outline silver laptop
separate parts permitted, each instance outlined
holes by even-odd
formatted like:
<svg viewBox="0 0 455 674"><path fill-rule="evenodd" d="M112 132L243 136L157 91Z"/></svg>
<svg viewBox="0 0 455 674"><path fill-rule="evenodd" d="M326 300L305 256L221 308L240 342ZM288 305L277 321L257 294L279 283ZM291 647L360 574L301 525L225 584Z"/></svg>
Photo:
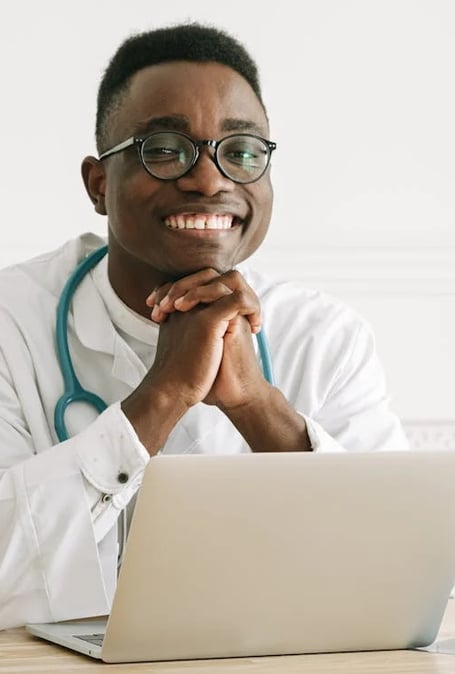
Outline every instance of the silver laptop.
<svg viewBox="0 0 455 674"><path fill-rule="evenodd" d="M155 457L148 463L138 498L113 605L107 624L103 621L27 625L30 633L108 662L126 662L412 648L426 646L435 640L455 578L455 452L384 452L352 454L271 453L230 456L183 455Z"/></svg>

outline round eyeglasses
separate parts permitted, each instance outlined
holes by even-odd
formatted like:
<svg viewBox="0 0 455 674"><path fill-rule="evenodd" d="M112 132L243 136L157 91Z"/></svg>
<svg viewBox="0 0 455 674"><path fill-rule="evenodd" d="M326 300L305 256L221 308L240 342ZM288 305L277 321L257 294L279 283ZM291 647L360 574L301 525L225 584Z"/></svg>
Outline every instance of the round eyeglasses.
<svg viewBox="0 0 455 674"><path fill-rule="evenodd" d="M202 140L196 141L181 132L163 131L154 133L142 138L133 136L99 155L101 160L135 145L138 149L141 162L145 170L155 178L162 180L175 180L181 178L190 171L197 161L200 155L200 147L207 146L214 150L212 159L221 173L234 182L244 184L252 183L260 179L267 169L270 162L272 151L276 149L276 143L267 140L259 136L244 133L230 135L218 140Z"/></svg>

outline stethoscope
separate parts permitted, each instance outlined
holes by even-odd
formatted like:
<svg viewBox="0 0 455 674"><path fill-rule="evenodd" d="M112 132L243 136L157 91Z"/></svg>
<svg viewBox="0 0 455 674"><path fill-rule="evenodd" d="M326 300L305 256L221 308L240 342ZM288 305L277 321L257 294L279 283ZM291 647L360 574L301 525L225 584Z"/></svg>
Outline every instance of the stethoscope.
<svg viewBox="0 0 455 674"><path fill-rule="evenodd" d="M68 318L70 305L79 284L87 274L106 254L109 246L103 246L90 254L78 264L67 281L62 292L57 308L56 325L56 341L57 355L64 383L64 392L57 402L54 414L54 425L58 439L62 442L69 437L65 422L65 413L69 405L74 402L83 402L92 406L100 413L107 408L106 402L97 395L83 388L75 372L70 354L68 342ZM261 364L265 379L273 385L274 379L269 349L265 336L262 329L256 336Z"/></svg>

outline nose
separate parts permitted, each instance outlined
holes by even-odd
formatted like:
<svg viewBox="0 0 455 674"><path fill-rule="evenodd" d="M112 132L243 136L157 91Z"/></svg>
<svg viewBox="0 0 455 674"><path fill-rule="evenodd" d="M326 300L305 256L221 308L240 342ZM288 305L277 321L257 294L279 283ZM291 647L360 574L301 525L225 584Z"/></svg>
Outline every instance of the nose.
<svg viewBox="0 0 455 674"><path fill-rule="evenodd" d="M211 148L203 147L196 162L190 171L176 181L180 190L187 192L196 192L208 197L213 196L221 192L229 192L235 190L235 183L231 180L222 174L216 165L213 158L213 152Z"/></svg>

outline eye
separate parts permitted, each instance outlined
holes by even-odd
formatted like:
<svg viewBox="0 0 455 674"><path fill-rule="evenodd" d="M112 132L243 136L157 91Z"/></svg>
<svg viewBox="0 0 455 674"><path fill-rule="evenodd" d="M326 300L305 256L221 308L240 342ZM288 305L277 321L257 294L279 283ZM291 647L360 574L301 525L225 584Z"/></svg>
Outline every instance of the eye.
<svg viewBox="0 0 455 674"><path fill-rule="evenodd" d="M251 150L249 149L238 149L240 150L235 150L230 152L231 157L239 159L243 161L250 161L254 160L258 158L258 155Z"/></svg>
<svg viewBox="0 0 455 674"><path fill-rule="evenodd" d="M258 153L250 148L245 148L233 148L223 154L224 159L230 162L247 167L256 167L261 166L264 162L264 153Z"/></svg>
<svg viewBox="0 0 455 674"><path fill-rule="evenodd" d="M267 157L267 153L263 143L259 139L246 137L242 137L236 138L232 138L227 140L225 145L222 146L222 158L230 163L247 168L260 168L266 163Z"/></svg>
<svg viewBox="0 0 455 674"><path fill-rule="evenodd" d="M149 164L166 163L173 163L186 164L188 159L191 154L187 146L186 140L177 134L169 133L157 133L148 137L144 142L142 148L142 155L145 162Z"/></svg>
<svg viewBox="0 0 455 674"><path fill-rule="evenodd" d="M144 144L143 151L143 157L146 162L176 161L183 161L185 154L184 149L176 147L152 144L153 145Z"/></svg>

